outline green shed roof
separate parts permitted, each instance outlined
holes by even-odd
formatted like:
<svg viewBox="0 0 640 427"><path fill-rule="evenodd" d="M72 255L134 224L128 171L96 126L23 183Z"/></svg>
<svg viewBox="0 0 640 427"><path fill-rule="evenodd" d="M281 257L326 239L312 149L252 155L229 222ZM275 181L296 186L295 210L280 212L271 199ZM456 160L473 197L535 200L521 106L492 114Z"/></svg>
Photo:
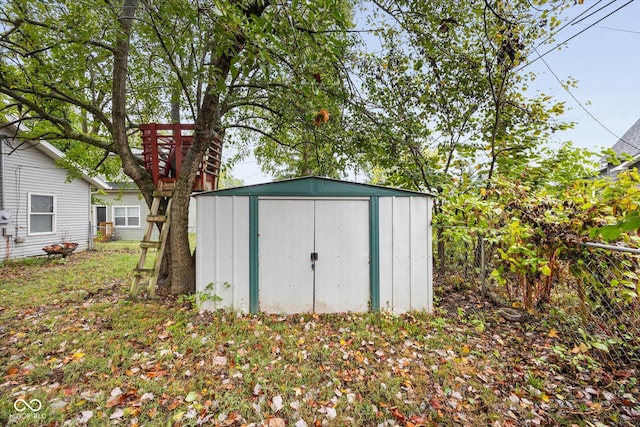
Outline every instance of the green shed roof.
<svg viewBox="0 0 640 427"><path fill-rule="evenodd" d="M387 196L408 197L412 196L433 197L433 194L367 184L350 182L321 177L304 177L266 183L232 188L209 191L195 194L195 196L254 196L319 197L354 197Z"/></svg>

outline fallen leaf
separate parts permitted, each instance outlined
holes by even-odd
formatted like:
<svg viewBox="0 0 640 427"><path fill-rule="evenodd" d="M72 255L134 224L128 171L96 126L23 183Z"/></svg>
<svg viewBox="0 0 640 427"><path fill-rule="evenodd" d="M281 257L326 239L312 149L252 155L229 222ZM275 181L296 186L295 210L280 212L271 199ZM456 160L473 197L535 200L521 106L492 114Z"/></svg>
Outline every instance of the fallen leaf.
<svg viewBox="0 0 640 427"><path fill-rule="evenodd" d="M258 382L254 387L253 391L253 395L256 396L258 396L264 394L263 389L262 391L262 387Z"/></svg>
<svg viewBox="0 0 640 427"><path fill-rule="evenodd" d="M120 408L119 407L109 418L110 420L117 419L121 419L123 416L124 418L124 409Z"/></svg>
<svg viewBox="0 0 640 427"><path fill-rule="evenodd" d="M140 398L140 402L143 403L147 401L150 401L154 399L154 397L153 393L151 393L147 392L149 393L144 393Z"/></svg>
<svg viewBox="0 0 640 427"><path fill-rule="evenodd" d="M76 420L77 423L84 424L88 423L91 418L92 418L94 414L93 411L88 410L86 411L82 411L81 413Z"/></svg>
<svg viewBox="0 0 640 427"><path fill-rule="evenodd" d="M285 421L281 418L270 418L266 420L266 426L269 427L284 427L286 426Z"/></svg>
<svg viewBox="0 0 640 427"><path fill-rule="evenodd" d="M227 357L223 356L215 356L212 361L213 366L223 366L227 364Z"/></svg>
<svg viewBox="0 0 640 427"><path fill-rule="evenodd" d="M432 407L437 410L443 408L442 404L437 400L435 399L430 399L429 402Z"/></svg>
<svg viewBox="0 0 640 427"><path fill-rule="evenodd" d="M400 412L398 408L394 406L394 407L389 408L390 412L393 417L398 423L403 424L406 422L406 417Z"/></svg>
<svg viewBox="0 0 640 427"><path fill-rule="evenodd" d="M332 420L336 418L337 417L337 413L335 408L333 407L327 407L326 410L326 415L329 420Z"/></svg>
<svg viewBox="0 0 640 427"><path fill-rule="evenodd" d="M167 404L167 409L171 411L172 411L176 408L181 404L181 401L178 399L174 399L168 406Z"/></svg>
<svg viewBox="0 0 640 427"><path fill-rule="evenodd" d="M276 412L280 411L283 407L283 400L281 396L277 395L272 398L270 406L272 410L272 411Z"/></svg>

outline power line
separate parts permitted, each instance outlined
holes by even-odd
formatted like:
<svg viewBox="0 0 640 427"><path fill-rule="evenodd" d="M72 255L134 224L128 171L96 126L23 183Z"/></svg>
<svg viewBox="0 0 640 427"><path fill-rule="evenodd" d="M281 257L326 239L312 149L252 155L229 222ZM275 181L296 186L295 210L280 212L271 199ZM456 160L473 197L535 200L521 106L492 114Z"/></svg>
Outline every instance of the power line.
<svg viewBox="0 0 640 427"><path fill-rule="evenodd" d="M594 4L592 5L570 20L560 27L555 33L557 34L561 31L568 26L573 24L575 20L579 18L590 10L595 7L599 4L605 0L599 0ZM535 48L539 47L547 41L553 37L553 35L549 35L544 39L537 44ZM592 14L588 15L591 16Z"/></svg>
<svg viewBox="0 0 640 427"><path fill-rule="evenodd" d="M617 139L621 141L640 152L640 148L629 142L624 139L616 134L612 131L596 117L579 101L569 89L560 79L541 55L536 51L538 50L534 48L534 49L543 63L549 71L562 87L581 108L596 122L604 129Z"/></svg>
<svg viewBox="0 0 640 427"><path fill-rule="evenodd" d="M601 26L594 26L594 28L604 29L614 31L630 33L635 34L640 34L640 31L636 31L632 30L617 28ZM587 25L585 24L578 24L581 25Z"/></svg>
<svg viewBox="0 0 640 427"><path fill-rule="evenodd" d="M570 41L602 21L630 4L636 0L629 0L629 1L608 14L593 23L588 25L587 27L563 41L555 45L555 46L541 54L537 50L537 48L534 48L534 52L538 53L538 57L526 63L520 67L515 70L517 72L527 67L556 49Z"/></svg>
<svg viewBox="0 0 640 427"><path fill-rule="evenodd" d="M580 16L601 2L601 1L598 2L578 16L571 21L571 25L574 25L592 16L598 12L604 9L610 5L616 2L618 0L611 0L610 2L588 15L576 21L575 19L579 18Z"/></svg>

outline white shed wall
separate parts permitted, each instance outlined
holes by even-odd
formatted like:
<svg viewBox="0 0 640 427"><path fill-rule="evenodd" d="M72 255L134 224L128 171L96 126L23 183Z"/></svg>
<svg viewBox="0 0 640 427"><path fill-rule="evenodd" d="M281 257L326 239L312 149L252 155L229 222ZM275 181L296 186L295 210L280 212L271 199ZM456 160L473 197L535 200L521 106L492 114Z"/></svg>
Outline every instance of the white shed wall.
<svg viewBox="0 0 640 427"><path fill-rule="evenodd" d="M196 244L197 252L196 275L196 290L198 299L202 309L211 311L222 308L238 310L244 312L249 312L249 221L249 197L234 196L232 197L198 197L196 221L197 225ZM203 300L202 293L209 293L209 297ZM220 298L216 301L211 299L214 295ZM211 282L213 289L206 289Z"/></svg>
<svg viewBox="0 0 640 427"><path fill-rule="evenodd" d="M370 296L368 263L369 239L367 218L369 202L334 199L336 204L347 202L344 209L339 209L339 218L325 210L331 207L331 202L325 200L320 203L320 212L310 209L317 203L303 197L290 199L286 208L268 198L261 198L258 218L259 240L258 264L259 272L258 304L260 310L270 312L288 312L309 311L310 296L303 292L310 289L289 286L283 279L288 278L294 283L310 274L308 245L295 249L308 240L289 229L313 229L319 227L314 217L327 218L327 224L338 223L347 225L348 230L316 230L322 237L315 236L316 245L323 238L339 234L349 241L356 240L364 244L365 260L357 270L366 278L367 284L358 284L358 300L363 295L367 303ZM379 214L379 306L381 310L401 313L413 310L432 310L432 283L431 220L433 199L429 197L398 197L382 196L378 198ZM219 297L219 301L208 300L200 301L203 310L230 309L250 312L249 196L197 197L197 238L196 289L200 297L204 291ZM284 252L288 258L301 256L299 264L304 268L304 274L294 274L282 265ZM322 267L328 265L327 249L315 248L319 255L317 267L319 275ZM344 289L330 289L328 295L343 294ZM315 311L333 311L314 306ZM346 253L358 252L349 246ZM205 289L212 282L212 290ZM279 218L275 222L268 218ZM358 311L367 309L363 305Z"/></svg>
<svg viewBox="0 0 640 427"><path fill-rule="evenodd" d="M379 221L380 263L380 309L400 313L412 310L432 310L432 292L431 273L432 269L431 238L431 199L423 197L381 197L379 201L380 213Z"/></svg>

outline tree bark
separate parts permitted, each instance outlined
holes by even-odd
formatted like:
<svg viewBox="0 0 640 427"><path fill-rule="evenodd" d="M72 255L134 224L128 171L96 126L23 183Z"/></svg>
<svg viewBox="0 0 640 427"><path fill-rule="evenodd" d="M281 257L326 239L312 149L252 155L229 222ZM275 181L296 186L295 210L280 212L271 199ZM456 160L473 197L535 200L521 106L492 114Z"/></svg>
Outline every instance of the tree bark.
<svg viewBox="0 0 640 427"><path fill-rule="evenodd" d="M210 143L218 136L217 131L221 126L220 95L217 82L226 80L229 74L232 60L244 48L245 40L243 34L235 34L235 48L216 57L212 54L215 59L210 69L209 81L196 119L193 141L183 161L180 175L175 184L171 209L171 230L169 238L172 252L171 281L171 294L191 293L195 292L195 259L190 250L188 234L188 215L190 198L198 167ZM252 3L245 11L245 16L251 20L251 16L260 16L268 5L269 1Z"/></svg>
<svg viewBox="0 0 640 427"><path fill-rule="evenodd" d="M121 29L114 47L112 102L113 128L112 136L115 149L121 159L124 172L135 182L141 191L148 206L151 206L153 195L155 188L151 177L139 163L131 151L128 141L127 130L126 90L127 86L128 62L131 33L139 0L125 0L118 19Z"/></svg>
<svg viewBox="0 0 640 427"><path fill-rule="evenodd" d="M172 254L171 283L171 294L191 293L195 291L195 260L190 251L188 231L188 217L191 192L199 164L211 142L216 135L215 129L219 124L218 108L219 104L219 95L210 87L203 99L202 107L196 122L193 142L183 161L180 175L175 185L171 209L171 227L169 236ZM226 63L226 72L228 72L230 59Z"/></svg>

